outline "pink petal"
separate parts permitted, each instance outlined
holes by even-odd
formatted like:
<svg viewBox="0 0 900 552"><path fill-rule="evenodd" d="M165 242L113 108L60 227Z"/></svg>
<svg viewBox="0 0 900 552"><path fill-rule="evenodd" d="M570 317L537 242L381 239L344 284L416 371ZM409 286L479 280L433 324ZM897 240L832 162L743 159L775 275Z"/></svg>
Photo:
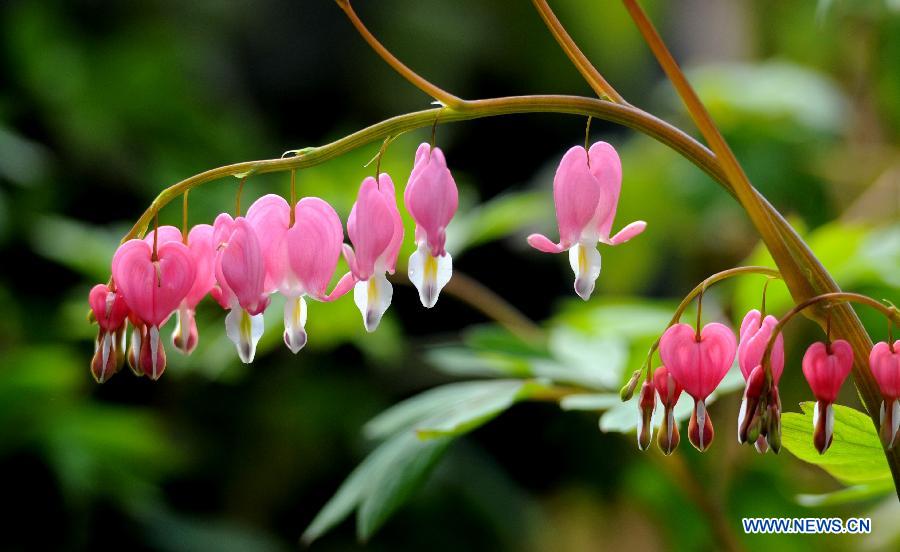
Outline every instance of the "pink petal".
<svg viewBox="0 0 900 552"><path fill-rule="evenodd" d="M163 243L172 241L181 242L183 237L181 231L176 227L168 225L158 227L159 237L157 242L157 246ZM144 238L145 241L152 246L153 244L155 231L150 231Z"/></svg>
<svg viewBox="0 0 900 552"><path fill-rule="evenodd" d="M394 246L396 231L395 212L397 207L392 208L384 193L380 190L374 178L368 176L361 184L357 199L348 218L348 234L354 247L356 270L354 276L359 280L365 280L376 271L376 262L389 255L389 248ZM392 192L393 185L389 178L381 180L385 187L389 184ZM395 247L399 253L399 242ZM402 224L400 237L402 241ZM399 211L396 215L399 219ZM396 252L393 259L396 260Z"/></svg>
<svg viewBox="0 0 900 552"><path fill-rule="evenodd" d="M260 245L266 268L266 289L270 291L288 288L291 276L288 272L289 268L284 238L290 223L290 207L285 199L278 195L268 194L261 197L251 205L247 212L246 217L260 241Z"/></svg>
<svg viewBox="0 0 900 552"><path fill-rule="evenodd" d="M304 198L295 206L295 223L286 233L285 242L290 267L305 292L316 299L324 298L326 288L334 273L341 252L343 241L343 230L340 219L334 209L324 200L317 198Z"/></svg>
<svg viewBox="0 0 900 552"><path fill-rule="evenodd" d="M356 281L351 272L349 272L344 274L335 286L331 293L320 300L330 302L340 298L354 288Z"/></svg>
<svg viewBox="0 0 900 552"><path fill-rule="evenodd" d="M556 172L553 185L557 219L560 235L560 244L565 250L578 241L594 217L603 193L600 184L590 171L587 161L587 153L582 146L574 146L568 150L561 160Z"/></svg>
<svg viewBox="0 0 900 552"><path fill-rule="evenodd" d="M389 175L382 172L379 176L379 189L383 195L392 215L393 228L393 232L390 244L384 254L382 260L390 274L394 274L398 256L404 237L404 228L402 219L397 204L395 187Z"/></svg>
<svg viewBox="0 0 900 552"><path fill-rule="evenodd" d="M609 237L616 212L621 189L622 177L622 168L620 159L615 149L610 144L601 141L593 144L590 148L588 153L590 158L590 171L600 185L601 191L601 200L597 207L596 218L599 235L601 240L605 240ZM627 241L627 237L618 243ZM634 237L638 232L628 237Z"/></svg>
<svg viewBox="0 0 900 552"><path fill-rule="evenodd" d="M129 311L129 307L126 302L122 294L110 291L107 285L103 284L97 284L91 290L89 294L89 304L98 323L101 329L107 332L114 332L122 326Z"/></svg>
<svg viewBox="0 0 900 552"><path fill-rule="evenodd" d="M431 148L427 142L419 146L416 155L416 161L404 193L404 203L417 225L417 234L420 230L433 256L442 256L445 252L445 230L457 210L458 204L458 191L454 180L448 168L443 154L440 148Z"/></svg>
<svg viewBox="0 0 900 552"><path fill-rule="evenodd" d="M762 363L763 355L773 331L778 322L774 316L767 316L761 325L759 320L761 315L759 311L754 309L747 313L742 323L740 334L740 343L738 347L738 362L744 378L748 379L751 371ZM784 343L783 336L779 333L772 350L771 357L771 366L774 384L777 385L783 372L784 362Z"/></svg>
<svg viewBox="0 0 900 552"><path fill-rule="evenodd" d="M567 249L560 244L557 244L545 236L540 234L535 233L528 236L527 241L529 245L538 250L547 253L561 253Z"/></svg>
<svg viewBox="0 0 900 552"><path fill-rule="evenodd" d="M200 224L191 229L188 236L188 246L196 268L196 275L194 283L186 299L189 308L193 309L211 290L215 284L215 263L216 255L214 239L214 230L212 226L207 224Z"/></svg>
<svg viewBox="0 0 900 552"><path fill-rule="evenodd" d="M621 230L609 240L609 244L615 246L626 242L640 234L646 229L647 223L644 221L636 221L629 224ZM601 242L602 240L603 233L601 234Z"/></svg>
<svg viewBox="0 0 900 552"><path fill-rule="evenodd" d="M152 326L161 326L185 298L193 285L196 274L196 270L193 259L187 247L178 241L170 241L158 246L158 259L155 263L151 261L152 250L149 244L141 240L130 240L118 248L113 260L113 276L118 286L132 310L142 321Z"/></svg>
<svg viewBox="0 0 900 552"><path fill-rule="evenodd" d="M244 217L238 217L231 225L231 232L218 252L216 269L217 281L224 291L228 290L232 295L229 301L230 305L234 301L252 316L261 313L268 304L268 296L266 286L266 267L259 241L252 227ZM218 234L221 215L216 221L216 234Z"/></svg>
<svg viewBox="0 0 900 552"><path fill-rule="evenodd" d="M730 329L720 323L710 323L701 330L700 342L696 340L694 328L686 324L677 324L670 327L661 338L660 347L660 356L665 366L684 390L697 400L703 400L712 393L724 377L734 360L736 345L734 336Z"/></svg>
<svg viewBox="0 0 900 552"><path fill-rule="evenodd" d="M900 340L894 342L892 352L888 342L880 342L875 345L870 353L869 362L872 373L878 384L882 394L888 402L900 398Z"/></svg>
<svg viewBox="0 0 900 552"><path fill-rule="evenodd" d="M814 343L807 349L802 362L802 370L817 400L827 403L834 403L841 386L852 369L853 359L853 352L849 343L843 340L837 340L831 344L831 354L829 354L825 344L821 342Z"/></svg>

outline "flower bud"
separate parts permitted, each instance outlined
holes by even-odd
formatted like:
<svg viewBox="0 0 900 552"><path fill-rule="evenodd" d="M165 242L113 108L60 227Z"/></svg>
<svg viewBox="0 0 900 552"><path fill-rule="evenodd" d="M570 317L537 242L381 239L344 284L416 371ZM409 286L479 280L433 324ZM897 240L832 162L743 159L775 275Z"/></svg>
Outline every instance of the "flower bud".
<svg viewBox="0 0 900 552"><path fill-rule="evenodd" d="M637 435L639 450L646 450L651 445L653 432L652 423L652 418L656 404L656 392L653 384L649 379L643 383L638 402L640 416Z"/></svg>
<svg viewBox="0 0 900 552"><path fill-rule="evenodd" d="M705 401L700 400L695 402L695 407L690 420L689 427L689 439L692 445L698 450L702 452L706 450L714 439L714 431L712 423L705 406Z"/></svg>
<svg viewBox="0 0 900 552"><path fill-rule="evenodd" d="M620 393L620 397L623 402L625 402L631 399L640 377L643 369L639 369L634 371L630 379L626 385L621 388Z"/></svg>

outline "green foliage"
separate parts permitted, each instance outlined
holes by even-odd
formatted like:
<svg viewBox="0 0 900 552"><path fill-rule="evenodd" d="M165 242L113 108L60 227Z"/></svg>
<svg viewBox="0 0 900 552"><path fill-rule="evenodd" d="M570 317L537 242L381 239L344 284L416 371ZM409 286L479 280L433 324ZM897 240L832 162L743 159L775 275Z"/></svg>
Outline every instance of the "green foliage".
<svg viewBox="0 0 900 552"><path fill-rule="evenodd" d="M813 415L814 403L805 402L801 404L802 413L784 413L782 417L782 440L785 448L800 459L819 466L845 484L870 484L882 487L891 477L878 436L868 415L857 410L840 405L834 405L835 416L833 441L831 447L823 454L819 454L813 445Z"/></svg>

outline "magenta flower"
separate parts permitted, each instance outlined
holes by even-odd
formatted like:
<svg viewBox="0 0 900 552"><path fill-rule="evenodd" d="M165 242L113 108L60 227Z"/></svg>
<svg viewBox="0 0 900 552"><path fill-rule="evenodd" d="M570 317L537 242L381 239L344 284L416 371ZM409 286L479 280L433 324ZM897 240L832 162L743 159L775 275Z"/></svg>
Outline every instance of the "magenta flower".
<svg viewBox="0 0 900 552"><path fill-rule="evenodd" d="M714 430L705 406L705 400L716 388L729 370L735 358L736 342L734 335L728 327L718 323L711 323L704 326L698 337L694 328L686 324L674 324L664 333L660 341L660 357L668 370L685 391L695 399L695 406L689 426L689 439L698 450L704 451L714 439Z"/></svg>
<svg viewBox="0 0 900 552"><path fill-rule="evenodd" d="M159 338L159 330L189 293L196 277L196 266L188 248L179 241L168 241L157 244L157 251L154 257L152 245L143 240L133 239L121 245L115 254L112 263L112 273L118 289L123 295L133 315L136 329L141 335L140 346L136 353L135 364L140 366L140 370L155 380L162 374L165 368L165 353Z"/></svg>
<svg viewBox="0 0 900 552"><path fill-rule="evenodd" d="M880 342L875 345L870 353L869 360L870 368L875 379L879 386L883 399L880 412L880 435L885 448L890 448L894 445L900 426L900 340L893 342Z"/></svg>
<svg viewBox="0 0 900 552"><path fill-rule="evenodd" d="M93 315L99 325L99 331L95 344L95 352L91 365L92 374L98 383L102 383L117 372L124 353L123 342L126 318L129 312L129 308L122 294L112 291L106 284L96 284L89 293L89 302Z"/></svg>
<svg viewBox="0 0 900 552"><path fill-rule="evenodd" d="M763 392L765 388L765 372L761 365L766 346L778 321L774 316L767 316L762 320L761 312L755 309L748 312L743 319L740 330L740 341L737 352L739 366L747 384L744 393L738 419L738 441L743 444L747 439L751 426L764 413L759 411ZM773 381L766 400L767 408L771 407L771 414L779 419L769 419L770 423L778 424L780 419L780 401L777 388L784 366L784 343L783 336L779 334L776 338L770 358ZM756 442L757 450L764 453L768 446L765 437L768 433L768 427L764 427Z"/></svg>
<svg viewBox="0 0 900 552"><path fill-rule="evenodd" d="M354 300L361 312L366 330L370 332L375 330L392 300L392 287L385 276L386 272L393 275L404 232L401 218L397 208L394 185L388 174L381 173L378 182L372 177L366 178L361 184L357 199L352 208L347 223L348 234L353 247L344 244L343 252L355 281Z"/></svg>
<svg viewBox="0 0 900 552"><path fill-rule="evenodd" d="M280 291L286 298L284 317L285 328L284 341L292 352L296 353L306 344L307 338L305 327L307 316L307 307L304 297L308 296L319 301L333 301L348 292L354 281L349 273L339 281L332 293L328 294L326 289L335 271L343 242L343 228L337 214L329 204L321 199L313 197L301 199L294 208L294 225L290 221L290 208L287 202L279 196L270 194L259 199L248 209L247 218L259 236L264 236L262 247L265 259L267 289Z"/></svg>
<svg viewBox="0 0 900 552"><path fill-rule="evenodd" d="M814 444L819 453L823 454L831 444L833 436L834 416L833 406L841 386L852 369L853 359L853 351L848 341L838 340L828 345L821 342L813 343L807 350L802 361L802 370L817 401L814 412Z"/></svg>
<svg viewBox="0 0 900 552"><path fill-rule="evenodd" d="M581 145L570 148L563 157L554 177L554 198L560 237L558 245L542 234L533 234L528 237L528 244L544 253L558 253L568 250L570 263L576 277L574 286L577 294L586 301L590 296L601 268L601 256L595 245L599 242L613 246L626 242L646 229L645 221L636 221L629 224L611 238L610 234L621 190L622 168L618 154L612 146L604 142L596 142L587 153Z"/></svg>
<svg viewBox="0 0 900 552"><path fill-rule="evenodd" d="M409 278L419 292L420 300L427 309L434 306L441 290L450 280L452 273L452 257L445 251L446 229L458 208L458 191L454 180L447 166L445 158L440 148L433 148L427 143L422 143L417 150L414 165L404 193L404 204L416 223L415 238L417 249L409 258L408 269Z"/></svg>
<svg viewBox="0 0 900 552"><path fill-rule="evenodd" d="M226 334L236 346L239 356L244 363L252 362L257 344L264 330L263 312L269 303L269 294L266 288L266 267L259 239L250 223L243 217L233 218L223 212L214 221L214 241L217 245L215 273L218 287L212 289L212 294L222 307L229 310L226 320Z"/></svg>
<svg viewBox="0 0 900 552"><path fill-rule="evenodd" d="M664 407L664 415L660 427L657 440L658 445L665 455L671 454L677 447L680 441L680 436L678 426L674 416L674 408L683 390L676 380L665 366L660 366L653 372L653 383L660 400Z"/></svg>

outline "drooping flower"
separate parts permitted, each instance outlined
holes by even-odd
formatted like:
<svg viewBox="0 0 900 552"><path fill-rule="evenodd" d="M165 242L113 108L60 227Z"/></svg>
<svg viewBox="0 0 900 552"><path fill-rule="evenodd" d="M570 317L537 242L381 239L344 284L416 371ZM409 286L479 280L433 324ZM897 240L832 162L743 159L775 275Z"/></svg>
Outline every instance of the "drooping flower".
<svg viewBox="0 0 900 552"><path fill-rule="evenodd" d="M692 326L685 324L675 324L664 333L660 341L660 356L665 366L684 391L694 398L695 406L689 426L689 439L698 450L703 451L707 448L714 438L713 426L706 410L705 401L725 376L734 361L736 349L736 341L734 335L728 327L718 323L706 324L698 335Z"/></svg>
<svg viewBox="0 0 900 552"><path fill-rule="evenodd" d="M841 386L852 369L853 359L853 352L849 342L842 340L837 340L827 345L821 342L813 343L807 350L802 361L802 370L817 401L814 410L814 444L819 453L823 454L831 444L833 436L834 416L833 404L836 400Z"/></svg>
<svg viewBox="0 0 900 552"><path fill-rule="evenodd" d="M648 378L642 385L638 400L638 406L640 415L637 433L638 446L640 450L646 450L651 445L653 432L652 423L652 418L656 405L656 391L653 380Z"/></svg>
<svg viewBox="0 0 900 552"><path fill-rule="evenodd" d="M89 293L89 302L93 315L99 326L98 336L95 342L95 353L91 363L91 371L96 381L101 384L117 372L124 357L124 350L122 344L125 328L125 323L129 308L122 294L112 290L106 284L96 284Z"/></svg>
<svg viewBox="0 0 900 552"><path fill-rule="evenodd" d="M196 277L196 266L188 248L179 241L159 241L155 255L151 244L144 240L132 239L121 245L115 254L112 263L112 273L118 289L123 295L130 309L135 330L140 334L140 347L135 349L134 363L140 367L140 371L155 380L162 375L165 368L165 352L159 337L159 330L189 293Z"/></svg>
<svg viewBox="0 0 900 552"><path fill-rule="evenodd" d="M258 342L264 330L263 312L269 303L269 294L266 288L266 267L259 240L253 228L244 217L233 218L224 212L216 218L214 225L214 242L217 250L215 269L217 287L213 287L212 294L222 307L230 310L226 317L226 334L236 346L239 356L244 363L252 362Z"/></svg>
<svg viewBox="0 0 900 552"><path fill-rule="evenodd" d="M377 183L373 177L367 177L360 186L357 199L351 210L347 224L348 235L353 246L343 245L343 252L355 281L354 300L361 312L366 330L370 332L374 331L391 302L393 290L384 273L393 274L404 233L401 217L397 208L394 185L388 174L382 172Z"/></svg>
<svg viewBox="0 0 900 552"><path fill-rule="evenodd" d="M758 451L765 452L770 444L780 443L780 401L777 386L784 368L784 343L781 333L776 338L770 358L772 378L771 387L765 385L765 371L761 365L766 347L778 320L772 316L766 316L763 320L760 311L754 309L748 312L743 319L740 330L740 341L737 354L739 366L747 384L746 384L738 419L738 442L743 443L748 440L748 433L756 433L755 429L759 429L759 435L754 442ZM771 432L771 443L767 443L767 438Z"/></svg>
<svg viewBox="0 0 900 552"><path fill-rule="evenodd" d="M454 180L447 166L444 155L440 148L432 147L427 143L422 143L417 150L414 165L404 193L405 206L416 223L415 238L417 249L410 257L408 267L409 278L419 292L420 300L427 309L434 306L441 290L450 280L452 273L452 256L445 250L446 230L458 207L458 191Z"/></svg>
<svg viewBox="0 0 900 552"><path fill-rule="evenodd" d="M345 275L330 294L326 290L336 268L343 242L343 230L340 219L332 207L322 199L311 197L301 199L294 207L294 225L290 219L290 205L280 196L270 194L259 199L248 209L247 218L259 236L264 236L262 246L265 259L267 289L281 292L286 298L284 320L285 325L284 340L291 351L297 353L305 344L307 340L305 329L307 307L304 297L310 297L319 301L332 301L344 295L353 285L352 274Z"/></svg>
<svg viewBox="0 0 900 552"><path fill-rule="evenodd" d="M682 388L664 365L657 368L653 374L653 383L664 409L664 414L659 431L657 441L659 447L665 455L671 454L677 447L680 441L680 435L677 423L674 417L674 408L682 392Z"/></svg>
<svg viewBox="0 0 900 552"><path fill-rule="evenodd" d="M886 341L877 343L870 352L869 361L870 368L875 379L879 386L883 399L880 411L880 436L885 449L894 446L900 425L900 340L891 343Z"/></svg>
<svg viewBox="0 0 900 552"><path fill-rule="evenodd" d="M559 253L568 250L570 263L576 277L574 286L577 294L586 301L590 296L601 268L601 256L595 245L599 242L612 246L626 242L646 229L646 221L634 221L610 238L610 234L621 190L622 168L618 154L610 144L598 141L587 151L581 146L571 147L563 157L554 177L553 189L560 240L558 244L540 234L533 234L528 237L528 243L540 251L548 253Z"/></svg>

